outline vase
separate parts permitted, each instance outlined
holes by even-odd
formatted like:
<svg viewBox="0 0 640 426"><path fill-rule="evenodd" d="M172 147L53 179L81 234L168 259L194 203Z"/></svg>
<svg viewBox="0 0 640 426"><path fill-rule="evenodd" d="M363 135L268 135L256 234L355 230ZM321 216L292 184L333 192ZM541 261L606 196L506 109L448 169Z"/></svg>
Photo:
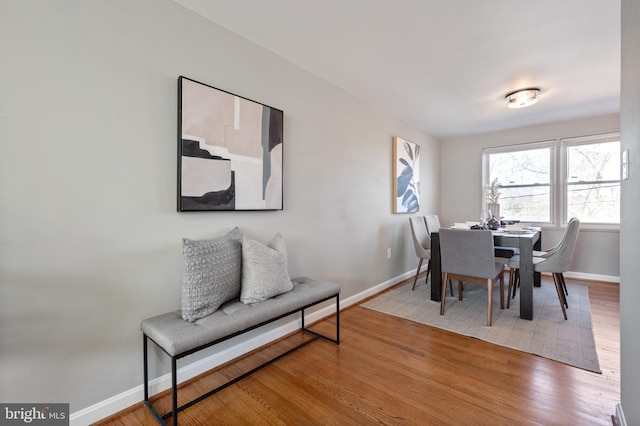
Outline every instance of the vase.
<svg viewBox="0 0 640 426"><path fill-rule="evenodd" d="M501 218L500 213L500 204L494 203L488 203L489 217L493 216L499 220Z"/></svg>

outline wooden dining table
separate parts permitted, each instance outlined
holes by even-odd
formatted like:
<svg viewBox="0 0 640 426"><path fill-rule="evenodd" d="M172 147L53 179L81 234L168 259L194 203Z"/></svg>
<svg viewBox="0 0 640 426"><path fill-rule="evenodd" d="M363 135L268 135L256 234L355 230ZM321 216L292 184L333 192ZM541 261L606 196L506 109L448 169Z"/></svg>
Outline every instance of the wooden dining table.
<svg viewBox="0 0 640 426"><path fill-rule="evenodd" d="M519 249L520 255L520 318L529 320L533 320L533 286L540 287L540 273L535 272L533 268L533 250L541 250L541 231L537 228L534 232L526 233L512 233L500 230L498 231L493 231L494 242L494 246L514 247ZM431 300L440 302L441 296L442 273L439 234L438 232L431 232ZM474 232L472 229L467 232Z"/></svg>

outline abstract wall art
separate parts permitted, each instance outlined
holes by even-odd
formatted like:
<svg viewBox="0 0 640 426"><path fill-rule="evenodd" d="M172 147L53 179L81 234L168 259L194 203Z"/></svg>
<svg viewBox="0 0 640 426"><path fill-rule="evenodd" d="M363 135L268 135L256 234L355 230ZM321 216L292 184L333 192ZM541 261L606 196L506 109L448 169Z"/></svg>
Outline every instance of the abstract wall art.
<svg viewBox="0 0 640 426"><path fill-rule="evenodd" d="M178 211L283 210L283 111L268 106L184 77L178 78Z"/></svg>
<svg viewBox="0 0 640 426"><path fill-rule="evenodd" d="M420 193L419 176L419 166L420 146L416 144L409 142L399 137L393 137L393 213L413 213L419 211L419 197Z"/></svg>

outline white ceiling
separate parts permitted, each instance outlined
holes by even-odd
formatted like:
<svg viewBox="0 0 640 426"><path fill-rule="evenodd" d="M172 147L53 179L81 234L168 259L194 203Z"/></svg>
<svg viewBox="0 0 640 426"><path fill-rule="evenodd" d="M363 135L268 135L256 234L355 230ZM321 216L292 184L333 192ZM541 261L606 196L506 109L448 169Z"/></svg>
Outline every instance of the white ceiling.
<svg viewBox="0 0 640 426"><path fill-rule="evenodd" d="M618 112L620 93L620 0L232 0L174 0L190 9L368 102L439 138L445 138ZM527 87L541 88L540 102L530 107L521 109L507 109L504 97L508 92Z"/></svg>

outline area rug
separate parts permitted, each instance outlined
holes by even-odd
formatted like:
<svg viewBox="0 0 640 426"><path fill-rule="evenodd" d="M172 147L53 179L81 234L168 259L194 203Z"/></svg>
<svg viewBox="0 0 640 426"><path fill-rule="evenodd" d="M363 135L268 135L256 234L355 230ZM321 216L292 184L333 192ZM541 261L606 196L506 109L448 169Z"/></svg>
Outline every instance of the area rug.
<svg viewBox="0 0 640 426"><path fill-rule="evenodd" d="M543 280L542 286L534 289L534 319L530 321L519 318L519 290L509 309L500 310L499 299L499 286L494 287L494 301L493 324L490 328L486 324L487 294L486 287L465 282L462 302L457 300L457 283L453 283L455 297L450 296L448 287L444 315L439 315L440 304L430 300L430 284L422 282L412 291L412 281L385 292L362 304L363 307L476 338L492 343L554 360L589 371L601 373L594 339L587 286L568 282L568 320L564 320L556 291L552 281Z"/></svg>

